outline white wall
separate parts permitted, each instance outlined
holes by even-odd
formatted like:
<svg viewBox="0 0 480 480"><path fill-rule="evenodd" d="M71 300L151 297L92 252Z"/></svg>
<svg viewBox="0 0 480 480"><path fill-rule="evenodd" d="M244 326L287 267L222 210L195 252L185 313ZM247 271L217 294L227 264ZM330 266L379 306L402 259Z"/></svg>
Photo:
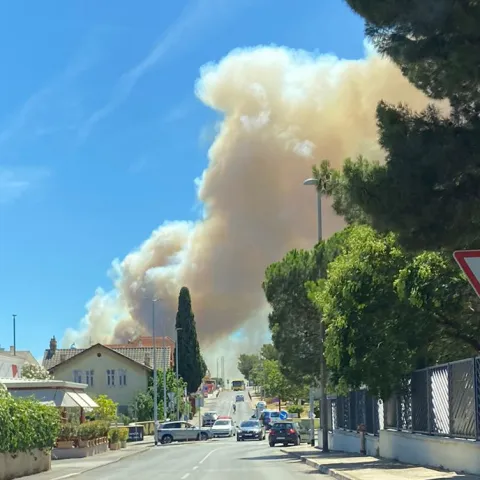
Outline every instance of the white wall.
<svg viewBox="0 0 480 480"><path fill-rule="evenodd" d="M441 468L452 471L480 475L480 443L472 440L456 439L394 431L395 430L381 430L379 436L366 435L366 445L367 455L380 457L399 461L403 463ZM355 432L340 430L329 433L329 446L331 450L353 453L360 453L360 435Z"/></svg>
<svg viewBox="0 0 480 480"><path fill-rule="evenodd" d="M354 453L360 453L360 434L351 431L335 430L329 433L329 448L332 450ZM379 456L379 437L370 434L366 434L366 453L370 456ZM319 437L321 439L321 432Z"/></svg>
<svg viewBox="0 0 480 480"><path fill-rule="evenodd" d="M397 460L401 462L434 467L439 467L458 472L463 472L480 475L480 443L470 440L455 439L387 430L380 431L380 439L379 444L381 457Z"/></svg>

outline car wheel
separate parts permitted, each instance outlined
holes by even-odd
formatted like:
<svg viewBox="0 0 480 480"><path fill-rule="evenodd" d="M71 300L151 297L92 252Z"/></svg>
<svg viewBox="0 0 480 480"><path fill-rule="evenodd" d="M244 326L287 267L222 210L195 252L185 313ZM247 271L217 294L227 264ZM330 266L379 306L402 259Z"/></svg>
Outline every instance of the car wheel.
<svg viewBox="0 0 480 480"><path fill-rule="evenodd" d="M269 446L272 447L276 446L275 445L275 443L273 442L269 442Z"/></svg>
<svg viewBox="0 0 480 480"><path fill-rule="evenodd" d="M201 441L205 441L208 440L208 434L204 432L201 432L199 436L199 440Z"/></svg>
<svg viewBox="0 0 480 480"><path fill-rule="evenodd" d="M172 442L173 441L173 437L170 435L163 435L161 439L161 444L168 444Z"/></svg>
<svg viewBox="0 0 480 480"><path fill-rule="evenodd" d="M237 435L237 442L240 442L241 440Z"/></svg>
<svg viewBox="0 0 480 480"><path fill-rule="evenodd" d="M294 444L295 446L299 446L301 442L300 436L298 436L295 441Z"/></svg>

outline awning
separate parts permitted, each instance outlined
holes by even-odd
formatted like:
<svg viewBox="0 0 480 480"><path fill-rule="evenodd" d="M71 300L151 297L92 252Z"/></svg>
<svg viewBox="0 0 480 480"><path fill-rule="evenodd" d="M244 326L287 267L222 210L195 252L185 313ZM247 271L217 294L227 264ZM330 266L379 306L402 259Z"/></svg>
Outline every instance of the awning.
<svg viewBox="0 0 480 480"><path fill-rule="evenodd" d="M41 403L46 404L54 405L58 407L73 408L82 408L90 410L99 406L84 392L65 391L58 389L43 389L17 390L11 389L10 392L14 397L33 397Z"/></svg>

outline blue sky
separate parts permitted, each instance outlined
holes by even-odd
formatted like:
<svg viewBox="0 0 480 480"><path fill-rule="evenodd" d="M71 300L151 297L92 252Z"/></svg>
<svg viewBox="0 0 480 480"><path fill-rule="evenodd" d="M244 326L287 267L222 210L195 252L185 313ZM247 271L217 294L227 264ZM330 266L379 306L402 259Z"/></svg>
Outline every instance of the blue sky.
<svg viewBox="0 0 480 480"><path fill-rule="evenodd" d="M363 24L341 0L303 0L299 2L267 0L210 0L186 2L71 0L67 2L18 0L0 4L0 51L3 74L0 78L0 307L0 346L12 345L11 315L17 313L17 348L31 350L38 358L53 334L60 337L68 326L76 326L85 312L85 305L98 287L111 288L106 272L114 258L122 257L148 237L152 230L166 220L195 220L197 215L194 180L206 166L208 145L201 134L216 116L194 97L194 84L203 63L218 61L234 48L273 43L352 59L363 57Z"/></svg>

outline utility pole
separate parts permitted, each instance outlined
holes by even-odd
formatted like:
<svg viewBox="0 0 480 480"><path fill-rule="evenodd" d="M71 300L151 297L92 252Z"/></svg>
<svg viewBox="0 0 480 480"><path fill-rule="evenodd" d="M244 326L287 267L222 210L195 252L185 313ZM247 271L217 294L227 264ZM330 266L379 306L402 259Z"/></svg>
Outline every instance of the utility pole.
<svg viewBox="0 0 480 480"><path fill-rule="evenodd" d="M221 371L222 381L225 386L225 375L224 362L224 358L222 355L221 360Z"/></svg>
<svg viewBox="0 0 480 480"><path fill-rule="evenodd" d="M219 381L219 359L217 356L216 363L216 374L217 384ZM217 387L219 386L218 384Z"/></svg>
<svg viewBox="0 0 480 480"><path fill-rule="evenodd" d="M177 420L180 420L180 393L178 389L179 375L179 333L182 329L183 328L176 327L176 349L175 347L176 357L175 361L176 365L176 378L177 394L176 392L177 400Z"/></svg>
<svg viewBox="0 0 480 480"><path fill-rule="evenodd" d="M328 437L328 406L326 389L327 391L327 367L324 354L325 330L323 319L320 319L320 382L319 388L320 392L320 426L322 433L322 450L325 454L329 452ZM314 178L310 178L302 182L306 185L313 185L316 187L317 201L317 239L319 243L323 238L322 223L322 196L323 186L319 185L319 181ZM314 434L312 440L312 445L314 445Z"/></svg>
<svg viewBox="0 0 480 480"><path fill-rule="evenodd" d="M155 322L155 299L152 299L152 329L153 351L153 372L154 406L154 441L155 445L158 445L158 377L157 373L156 350Z"/></svg>

